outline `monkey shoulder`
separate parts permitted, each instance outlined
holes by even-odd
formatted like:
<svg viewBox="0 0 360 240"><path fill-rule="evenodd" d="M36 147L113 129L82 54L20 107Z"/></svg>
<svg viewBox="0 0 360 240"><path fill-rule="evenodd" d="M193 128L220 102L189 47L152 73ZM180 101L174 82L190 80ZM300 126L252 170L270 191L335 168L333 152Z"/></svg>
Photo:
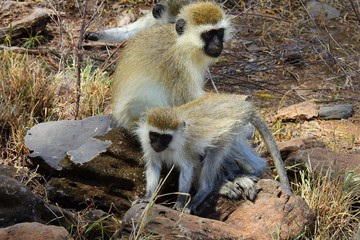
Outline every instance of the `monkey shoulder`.
<svg viewBox="0 0 360 240"><path fill-rule="evenodd" d="M157 26L149 29L147 29L137 34L133 39L129 40L129 44L133 45L135 44L141 46L145 46L148 48L154 45L157 49L158 48L164 45L166 46L170 43L174 42L177 36L176 33L174 25L170 24L166 24L166 25Z"/></svg>

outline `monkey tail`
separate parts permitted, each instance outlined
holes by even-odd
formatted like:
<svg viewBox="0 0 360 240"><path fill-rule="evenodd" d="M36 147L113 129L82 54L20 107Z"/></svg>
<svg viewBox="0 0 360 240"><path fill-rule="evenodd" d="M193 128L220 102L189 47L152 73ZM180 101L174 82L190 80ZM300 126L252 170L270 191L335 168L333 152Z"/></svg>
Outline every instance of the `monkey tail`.
<svg viewBox="0 0 360 240"><path fill-rule="evenodd" d="M291 195L293 193L292 192L289 180L286 171L284 163L282 159L274 138L266 123L258 113L254 111L251 117L250 116L251 122L259 132L262 137L263 138L266 145L270 154L274 161L275 166L281 182L283 188L286 192L287 193Z"/></svg>

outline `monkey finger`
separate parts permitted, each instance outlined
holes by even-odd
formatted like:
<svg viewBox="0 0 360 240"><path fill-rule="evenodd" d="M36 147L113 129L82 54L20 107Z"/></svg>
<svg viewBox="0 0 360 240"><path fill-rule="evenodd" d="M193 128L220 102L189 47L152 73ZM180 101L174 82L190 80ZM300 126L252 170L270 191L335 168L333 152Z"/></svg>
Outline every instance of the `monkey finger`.
<svg viewBox="0 0 360 240"><path fill-rule="evenodd" d="M243 192L245 197L252 201L254 201L257 195L257 191L255 182L259 179L258 178L254 176L250 175L246 176L237 177L233 182L238 186L238 187L242 189Z"/></svg>
<svg viewBox="0 0 360 240"><path fill-rule="evenodd" d="M85 40L98 41L99 39L99 33L95 32L87 32L85 35Z"/></svg>
<svg viewBox="0 0 360 240"><path fill-rule="evenodd" d="M144 203L149 203L150 201L150 199L148 198L138 198L133 201L132 202L132 206L133 206L137 204Z"/></svg>
<svg viewBox="0 0 360 240"><path fill-rule="evenodd" d="M219 194L222 195L231 199L239 199L239 198L244 196L244 192L243 191L236 183L229 181L226 182L226 183L222 185L219 191Z"/></svg>

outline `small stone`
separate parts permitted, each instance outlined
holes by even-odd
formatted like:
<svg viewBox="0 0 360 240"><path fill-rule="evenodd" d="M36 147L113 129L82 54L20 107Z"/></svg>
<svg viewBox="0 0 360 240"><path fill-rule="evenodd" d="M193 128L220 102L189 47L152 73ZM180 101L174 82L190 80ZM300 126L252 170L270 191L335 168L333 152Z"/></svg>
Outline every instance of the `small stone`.
<svg viewBox="0 0 360 240"><path fill-rule="evenodd" d="M325 120L332 119L346 119L352 116L353 112L353 106L350 104L344 104L342 105L326 106L320 107L319 115L321 119L327 119Z"/></svg>
<svg viewBox="0 0 360 240"><path fill-rule="evenodd" d="M325 18L329 20L332 19L340 17L340 11L337 9L332 7L325 3L319 2L315 0L311 0L313 1L309 1L306 6L309 13L313 18L315 18L323 14L325 15Z"/></svg>
<svg viewBox="0 0 360 240"><path fill-rule="evenodd" d="M312 102L306 101L298 104L292 105L291 106L280 109L275 116L276 119L289 120L308 120L318 116L318 110L316 104Z"/></svg>

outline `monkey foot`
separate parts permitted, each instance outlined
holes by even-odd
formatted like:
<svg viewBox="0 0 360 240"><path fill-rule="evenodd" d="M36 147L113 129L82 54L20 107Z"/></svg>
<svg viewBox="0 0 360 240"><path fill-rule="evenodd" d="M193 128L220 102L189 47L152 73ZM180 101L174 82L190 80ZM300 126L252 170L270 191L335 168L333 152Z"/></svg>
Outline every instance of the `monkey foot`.
<svg viewBox="0 0 360 240"><path fill-rule="evenodd" d="M239 199L240 197L247 198L252 201L254 201L257 195L256 183L258 179L257 177L249 175L245 175L247 176L240 176L236 178L232 181L228 181L220 187L219 194L228 197L232 199Z"/></svg>

